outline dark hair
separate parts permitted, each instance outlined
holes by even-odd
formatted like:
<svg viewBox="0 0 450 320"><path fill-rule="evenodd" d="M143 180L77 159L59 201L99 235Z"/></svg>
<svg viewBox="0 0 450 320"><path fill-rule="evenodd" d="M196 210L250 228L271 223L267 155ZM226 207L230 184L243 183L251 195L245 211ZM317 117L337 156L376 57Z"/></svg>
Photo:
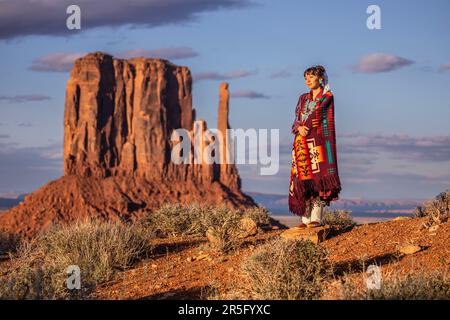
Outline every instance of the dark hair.
<svg viewBox="0 0 450 320"><path fill-rule="evenodd" d="M304 78L307 74L311 74L316 76L320 78L324 78L323 77L325 73L325 69L323 66L319 65L315 65L315 66L310 67L304 71Z"/></svg>

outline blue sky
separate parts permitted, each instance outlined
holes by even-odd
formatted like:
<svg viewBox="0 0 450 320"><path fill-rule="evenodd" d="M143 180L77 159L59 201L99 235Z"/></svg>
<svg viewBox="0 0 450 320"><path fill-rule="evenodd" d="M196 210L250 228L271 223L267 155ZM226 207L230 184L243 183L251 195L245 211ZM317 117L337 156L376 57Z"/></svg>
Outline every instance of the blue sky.
<svg viewBox="0 0 450 320"><path fill-rule="evenodd" d="M230 102L230 123L233 128L278 128L280 132L280 172L274 176L260 176L257 166L239 165L244 191L287 194L289 178L290 150L293 137L290 132L298 96L307 90L303 82L303 70L312 65L321 64L326 67L334 93L339 167L343 187L342 198L388 199L397 198L430 198L450 187L450 101L447 97L450 81L450 3L445 0L419 1L274 1L202 0L70 1L81 6L82 31L68 31L65 26L65 9L70 2L63 0L17 0L0 2L0 138L0 195L9 195L31 191L62 174L61 160L65 87L69 72L71 57L94 51L105 51L117 56L126 56L138 52L148 56L158 56L189 67L194 77L193 101L198 117L206 120L209 127L215 127L217 119L218 91L221 80L229 82L232 96ZM381 8L381 30L369 30L366 26L367 8L372 3Z"/></svg>

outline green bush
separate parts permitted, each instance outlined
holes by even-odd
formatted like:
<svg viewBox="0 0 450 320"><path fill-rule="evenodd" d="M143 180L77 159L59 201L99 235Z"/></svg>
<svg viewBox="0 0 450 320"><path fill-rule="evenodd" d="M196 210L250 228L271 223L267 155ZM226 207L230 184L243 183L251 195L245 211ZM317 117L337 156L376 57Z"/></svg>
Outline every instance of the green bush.
<svg viewBox="0 0 450 320"><path fill-rule="evenodd" d="M13 257L11 262L12 266L0 285L0 297L4 299L77 299L88 298L96 286L100 283L110 280L113 274L130 266L151 250L148 237L144 230L136 225L128 225L111 222L95 222L87 220L76 222L72 225L55 228L28 243L23 243ZM82 290L67 290L66 280L68 276L66 269L73 264L80 267Z"/></svg>
<svg viewBox="0 0 450 320"><path fill-rule="evenodd" d="M328 262L327 254L324 248L309 241L303 240L288 240L281 239L277 240L272 240L260 247L249 257L243 262L242 267L243 272L250 280L250 288L253 298L258 299L288 300L309 299L318 299L322 292L323 281L331 275L331 267Z"/></svg>

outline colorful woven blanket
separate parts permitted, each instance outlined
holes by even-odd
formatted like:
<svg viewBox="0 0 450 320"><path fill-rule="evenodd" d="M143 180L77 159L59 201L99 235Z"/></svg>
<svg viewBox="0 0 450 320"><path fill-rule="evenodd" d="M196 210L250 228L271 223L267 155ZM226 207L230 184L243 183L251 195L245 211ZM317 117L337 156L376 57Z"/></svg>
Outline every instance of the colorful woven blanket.
<svg viewBox="0 0 450 320"><path fill-rule="evenodd" d="M341 190L341 185L339 177L337 160L334 115L334 101L333 94L329 91L324 93L322 88L316 98L312 100L312 91L311 91L300 96L296 109L296 118L292 128L294 134L294 129L299 125L304 125L310 129L305 138L296 132L292 149L290 182L289 193L289 209L293 214L301 216L305 215L310 201L317 197L324 201L325 205L329 205L331 201L339 199L339 194Z"/></svg>

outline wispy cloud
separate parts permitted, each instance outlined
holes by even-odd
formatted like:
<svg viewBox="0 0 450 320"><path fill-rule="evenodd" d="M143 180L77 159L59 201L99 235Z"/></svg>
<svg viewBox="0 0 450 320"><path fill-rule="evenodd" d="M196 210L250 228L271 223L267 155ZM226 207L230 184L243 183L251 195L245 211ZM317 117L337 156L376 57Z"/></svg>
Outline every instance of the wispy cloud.
<svg viewBox="0 0 450 320"><path fill-rule="evenodd" d="M204 0L137 0L133 1L85 0L79 0L75 2L81 9L82 20L81 25L82 30L100 27L117 27L124 26L152 28L158 26L180 24L184 25L198 20L201 13L220 10L245 8L256 4L246 0L216 0L212 1ZM70 0L6 0L0 2L0 39L9 39L23 36L36 35L63 35L68 36L79 33L67 29L65 21L68 16L65 13L68 6L75 3Z"/></svg>
<svg viewBox="0 0 450 320"><path fill-rule="evenodd" d="M59 52L57 53L50 53L33 60L29 69L33 71L44 72L68 72L71 70L76 59L83 57L86 53L77 52L67 53ZM142 49L134 49L116 53L112 53L118 58L149 57L150 58L162 58L170 60L174 60L186 58L192 58L197 56L200 54L188 47L174 47L170 48Z"/></svg>
<svg viewBox="0 0 450 320"><path fill-rule="evenodd" d="M129 50L122 52L117 53L116 56L120 58L144 57L157 58L161 58L175 60L180 59L193 58L199 56L199 53L194 51L191 47L173 47L171 48L144 49L135 49Z"/></svg>
<svg viewBox="0 0 450 320"><path fill-rule="evenodd" d="M22 127L32 127L32 124L29 122L22 122L17 124L19 125L17 126Z"/></svg>
<svg viewBox="0 0 450 320"><path fill-rule="evenodd" d="M10 135L6 134L0 134L0 139L3 139L10 138Z"/></svg>
<svg viewBox="0 0 450 320"><path fill-rule="evenodd" d="M228 73L208 72L204 72L198 73L193 75L193 80L195 81L210 80L221 81L234 79L247 77L255 74L258 72L254 71L236 70L237 71L226 72Z"/></svg>
<svg viewBox="0 0 450 320"><path fill-rule="evenodd" d="M414 61L401 57L382 53L372 53L361 58L359 62L356 65L352 66L353 71L357 72L366 73L374 73L387 72L391 71L413 64Z"/></svg>
<svg viewBox="0 0 450 320"><path fill-rule="evenodd" d="M62 143L60 142L45 146L33 147L21 147L16 144L10 143L5 143L0 141L0 193L11 192L16 192L21 193L33 191L40 186L62 175Z"/></svg>
<svg viewBox="0 0 450 320"><path fill-rule="evenodd" d="M389 153L392 158L397 159L404 159L414 161L450 161L450 135L445 136L413 137L403 134L388 135L374 134L369 134L350 133L340 135L341 138L348 138L344 140L340 138L340 152L347 153L360 154L371 153L376 154L382 152Z"/></svg>
<svg viewBox="0 0 450 320"><path fill-rule="evenodd" d="M229 95L232 97L239 98L260 99L270 99L270 96L268 96L262 93L251 90L238 90L233 92Z"/></svg>
<svg viewBox="0 0 450 320"><path fill-rule="evenodd" d="M291 76L293 76L292 75L291 71L287 68L280 70L272 73L270 76L271 79L283 78L287 78Z"/></svg>
<svg viewBox="0 0 450 320"><path fill-rule="evenodd" d="M0 101L5 101L9 103L17 103L36 102L43 101L52 99L51 98L51 97L43 95L35 94L29 94L25 95L21 95L9 96L1 95L0 97Z"/></svg>
<svg viewBox="0 0 450 320"><path fill-rule="evenodd" d="M46 55L45 55L34 60L29 68L29 69L33 71L48 72L66 72L70 71L72 67L75 60L86 54L82 53L51 53Z"/></svg>

